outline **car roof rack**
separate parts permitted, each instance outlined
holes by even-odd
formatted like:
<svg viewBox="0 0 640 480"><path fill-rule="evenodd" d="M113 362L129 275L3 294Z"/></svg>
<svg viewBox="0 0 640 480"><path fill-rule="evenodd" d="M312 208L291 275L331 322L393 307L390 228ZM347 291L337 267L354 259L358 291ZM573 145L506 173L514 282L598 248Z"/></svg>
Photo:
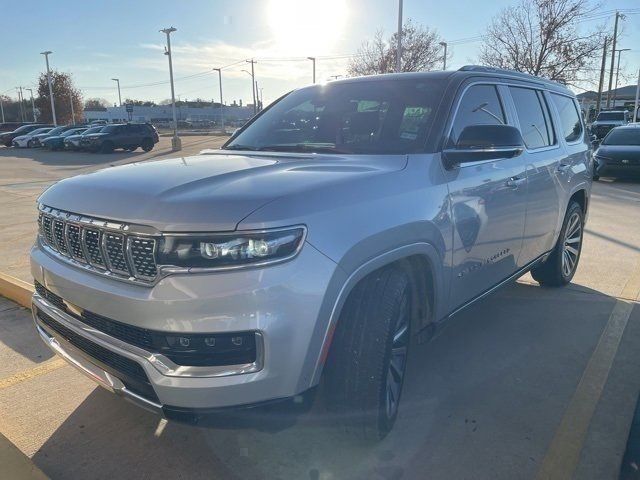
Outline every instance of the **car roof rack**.
<svg viewBox="0 0 640 480"><path fill-rule="evenodd" d="M537 82L542 83L548 83L564 87L566 87L558 82L529 74L524 72L520 72L512 70L494 67L478 65L466 65L459 68L457 71L472 72L495 73Z"/></svg>

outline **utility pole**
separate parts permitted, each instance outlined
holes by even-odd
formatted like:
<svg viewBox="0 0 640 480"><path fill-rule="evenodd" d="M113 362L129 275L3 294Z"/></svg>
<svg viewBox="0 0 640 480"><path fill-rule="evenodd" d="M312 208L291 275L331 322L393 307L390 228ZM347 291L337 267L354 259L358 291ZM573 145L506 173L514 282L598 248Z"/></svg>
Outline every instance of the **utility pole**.
<svg viewBox="0 0 640 480"><path fill-rule="evenodd" d="M45 56L46 65L47 71L47 79L49 92L50 96L52 115L54 126L57 126L57 121L56 116L54 99L52 86L51 79L51 75L49 66L48 55L54 52L50 51L45 51L40 53Z"/></svg>
<svg viewBox="0 0 640 480"><path fill-rule="evenodd" d="M249 60L246 60L247 63L251 63L251 70L252 84L253 98L254 112L254 116L257 112L256 90L255 77L254 68L254 64L257 62L253 59Z"/></svg>
<svg viewBox="0 0 640 480"><path fill-rule="evenodd" d="M168 57L171 89L172 109L174 132L172 139L172 150L177 151L181 150L181 142L177 132L177 122L175 98L175 92L173 75L172 60L170 38L170 33L177 31L177 29L173 27L168 27L159 31L166 34L167 44L165 53Z"/></svg>
<svg viewBox="0 0 640 480"><path fill-rule="evenodd" d="M439 43L440 46L443 46L444 51L443 56L443 70L446 70L447 54L447 46L448 46L447 42L443 42L445 41Z"/></svg>
<svg viewBox="0 0 640 480"><path fill-rule="evenodd" d="M619 72L621 55L622 52L632 50L628 48L625 49L617 49L618 55L615 84L613 102L613 106L615 109L615 106L617 98L617 92L619 76Z"/></svg>
<svg viewBox="0 0 640 480"><path fill-rule="evenodd" d="M19 105L20 113L20 117L22 122L25 122L24 108L22 96L22 87L16 87L16 89L18 96Z"/></svg>
<svg viewBox="0 0 640 480"><path fill-rule="evenodd" d="M401 65L402 43L402 18L403 0L399 0L398 20L397 41L396 64L396 72L399 73L401 72Z"/></svg>
<svg viewBox="0 0 640 480"><path fill-rule="evenodd" d="M33 89L29 88L27 88L24 89L30 92L30 96L32 108L33 120L35 124L36 121L36 113L35 109L33 93Z"/></svg>
<svg viewBox="0 0 640 480"><path fill-rule="evenodd" d="M5 118L3 104L2 97L0 94L0 110L2 119L2 123L5 123Z"/></svg>
<svg viewBox="0 0 640 480"><path fill-rule="evenodd" d="M264 108L263 95L263 88L262 86L259 90L259 97L260 103L262 108Z"/></svg>
<svg viewBox="0 0 640 480"><path fill-rule="evenodd" d="M599 84L597 100L596 112L596 116L601 111L602 97L604 80L606 64L607 52L607 46L608 40L605 36L604 42L602 60L601 64Z"/></svg>
<svg viewBox="0 0 640 480"><path fill-rule="evenodd" d="M118 78L113 78L111 79L117 83L118 94L119 102L119 106L122 107L121 93L120 86L120 82Z"/></svg>
<svg viewBox="0 0 640 480"><path fill-rule="evenodd" d="M313 77L312 75L313 80L313 84L317 83L316 82L316 57L307 57L308 59L312 61Z"/></svg>
<svg viewBox="0 0 640 480"><path fill-rule="evenodd" d="M75 119L74 104L73 93L70 91L69 97L71 113L72 124L74 125L76 124Z"/></svg>
<svg viewBox="0 0 640 480"><path fill-rule="evenodd" d="M617 38L618 24L620 18L624 18L623 15L616 11L613 39L612 42L612 54L610 66L609 85L607 96L607 108L611 107L610 106L611 92L613 84L613 74L615 63L615 55Z"/></svg>
<svg viewBox="0 0 640 480"><path fill-rule="evenodd" d="M219 79L219 83L220 105L220 113L221 125L221 129L223 133L226 132L224 122L224 107L222 89L222 85L221 68L213 68L213 70L218 72Z"/></svg>
<svg viewBox="0 0 640 480"><path fill-rule="evenodd" d="M633 117L635 122L639 121L638 111L640 107L640 102L639 104L640 98L640 70L639 68L638 75L638 79L636 91L635 102L635 108ZM3 116L3 120L4 122L4 118Z"/></svg>
<svg viewBox="0 0 640 480"><path fill-rule="evenodd" d="M255 85L256 99L258 110L259 111L261 110L261 106L259 103L259 92L258 83L259 82L255 81Z"/></svg>

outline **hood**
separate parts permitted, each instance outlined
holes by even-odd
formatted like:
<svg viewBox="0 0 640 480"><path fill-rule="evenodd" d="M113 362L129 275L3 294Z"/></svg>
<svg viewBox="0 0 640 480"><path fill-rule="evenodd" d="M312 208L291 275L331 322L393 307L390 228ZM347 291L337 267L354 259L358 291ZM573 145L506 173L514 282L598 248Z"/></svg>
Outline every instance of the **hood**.
<svg viewBox="0 0 640 480"><path fill-rule="evenodd" d="M128 164L62 180L45 191L38 200L45 205L67 211L106 219L151 226L162 231L233 231L239 222L254 211L275 199L323 188L329 185L400 170L406 165L406 155L371 156L365 155L346 156L268 152L258 154L209 151L192 157Z"/></svg>
<svg viewBox="0 0 640 480"><path fill-rule="evenodd" d="M640 160L640 146L628 145L600 145L594 155L617 160Z"/></svg>

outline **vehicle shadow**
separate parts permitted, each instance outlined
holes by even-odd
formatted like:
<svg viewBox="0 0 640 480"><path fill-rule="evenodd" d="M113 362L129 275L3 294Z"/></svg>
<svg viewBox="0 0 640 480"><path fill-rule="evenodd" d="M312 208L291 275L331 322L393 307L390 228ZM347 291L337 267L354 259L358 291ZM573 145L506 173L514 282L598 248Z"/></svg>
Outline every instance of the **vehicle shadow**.
<svg viewBox="0 0 640 480"><path fill-rule="evenodd" d="M615 299L581 285L579 289L549 289L517 282L448 320L428 343L412 345L404 394L396 427L383 441L369 444L355 441L341 429L345 419L328 414L321 391L309 412L296 412L289 403L219 417L205 426L192 426L164 421L97 387L38 450L33 460L51 478L204 478L257 479L274 478L319 479L424 478L427 471L429 478L532 478L612 310Z"/></svg>
<svg viewBox="0 0 640 480"><path fill-rule="evenodd" d="M25 358L37 363L43 362L55 356L44 344L40 339L34 327L33 321L31 319L31 311L12 302L0 297L0 342Z"/></svg>
<svg viewBox="0 0 640 480"><path fill-rule="evenodd" d="M32 160L44 165L59 166L70 166L93 165L106 164L128 158L132 159L143 156L147 153L140 150L132 152L119 151L109 154L105 154L76 151L51 151L39 149L36 155L32 149L0 148L0 157L14 157Z"/></svg>

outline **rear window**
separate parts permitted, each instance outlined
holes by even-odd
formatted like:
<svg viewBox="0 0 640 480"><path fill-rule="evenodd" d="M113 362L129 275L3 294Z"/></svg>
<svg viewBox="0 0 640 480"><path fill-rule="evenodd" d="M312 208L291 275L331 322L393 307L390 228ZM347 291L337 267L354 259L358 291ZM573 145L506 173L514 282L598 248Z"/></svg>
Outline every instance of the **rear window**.
<svg viewBox="0 0 640 480"><path fill-rule="evenodd" d="M601 144L606 145L617 145L640 146L640 128L618 128L610 131Z"/></svg>
<svg viewBox="0 0 640 480"><path fill-rule="evenodd" d="M556 94L551 94L552 100L558 112L560 119L559 131L564 137L567 142L573 142L579 140L583 133L581 120L575 102L569 97Z"/></svg>
<svg viewBox="0 0 640 480"><path fill-rule="evenodd" d="M611 120L620 121L624 121L625 117L623 112L602 112L600 113L599 113L596 120L599 121L606 120L613 121Z"/></svg>
<svg viewBox="0 0 640 480"><path fill-rule="evenodd" d="M442 82L431 80L387 80L329 84L302 89L292 92L267 110L224 148L231 149L369 154L388 153L400 154L424 151L427 133L433 121L433 112L441 97L444 86Z"/></svg>

